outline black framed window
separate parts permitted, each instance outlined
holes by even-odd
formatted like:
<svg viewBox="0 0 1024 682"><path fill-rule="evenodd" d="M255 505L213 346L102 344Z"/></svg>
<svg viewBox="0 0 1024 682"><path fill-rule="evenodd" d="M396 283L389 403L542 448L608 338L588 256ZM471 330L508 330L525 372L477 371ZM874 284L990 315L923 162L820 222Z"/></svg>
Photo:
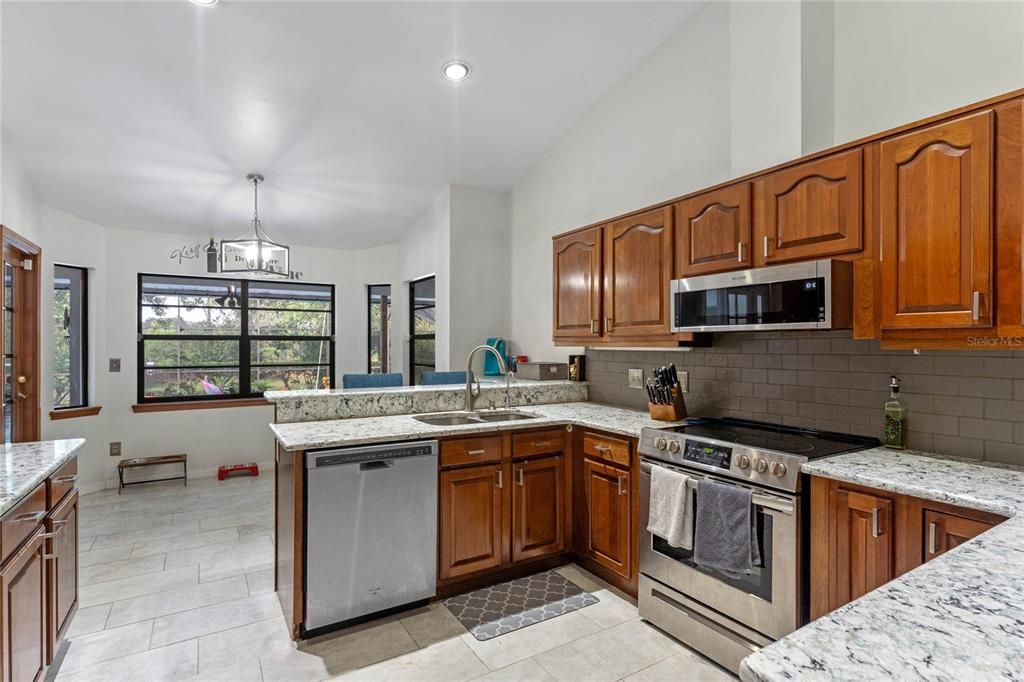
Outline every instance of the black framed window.
<svg viewBox="0 0 1024 682"><path fill-rule="evenodd" d="M435 277L430 277L410 282L409 287L410 372L409 373L411 386L422 383L422 374L426 371L433 371L436 366L436 302Z"/></svg>
<svg viewBox="0 0 1024 682"><path fill-rule="evenodd" d="M390 349L391 285L368 285L368 373L388 373L390 369Z"/></svg>
<svg viewBox="0 0 1024 682"><path fill-rule="evenodd" d="M54 326L53 343L53 409L83 407L88 404L88 359L87 272L85 268L63 265L54 265L53 303Z"/></svg>
<svg viewBox="0 0 1024 682"><path fill-rule="evenodd" d="M138 402L209 400L260 396L264 391L327 388L334 386L334 286L309 283L139 274L138 361Z"/></svg>

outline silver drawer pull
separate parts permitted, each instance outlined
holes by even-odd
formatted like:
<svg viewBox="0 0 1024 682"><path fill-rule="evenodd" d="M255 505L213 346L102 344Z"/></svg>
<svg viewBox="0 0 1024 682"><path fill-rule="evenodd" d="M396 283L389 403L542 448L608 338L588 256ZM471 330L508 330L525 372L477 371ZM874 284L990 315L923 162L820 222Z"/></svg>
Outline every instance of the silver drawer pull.
<svg viewBox="0 0 1024 682"><path fill-rule="evenodd" d="M539 441L534 443L535 447L547 447L551 445L552 444L550 440L547 440L543 441Z"/></svg>
<svg viewBox="0 0 1024 682"><path fill-rule="evenodd" d="M32 512L16 515L12 520L16 522L29 522L38 523L43 521L48 513L44 511Z"/></svg>
<svg viewBox="0 0 1024 682"><path fill-rule="evenodd" d="M60 530L56 530L51 532L46 532L39 535L40 539L50 539L55 537L59 535L61 531Z"/></svg>
<svg viewBox="0 0 1024 682"><path fill-rule="evenodd" d="M935 522L930 522L928 528L929 537L928 542L928 552L932 555L936 554L936 530L937 530Z"/></svg>
<svg viewBox="0 0 1024 682"><path fill-rule="evenodd" d="M55 483L72 483L76 482L79 477L78 473L73 475L65 476L54 478L53 481Z"/></svg>
<svg viewBox="0 0 1024 682"><path fill-rule="evenodd" d="M474 450L467 450L466 454L471 456L482 455L486 453L486 449L476 449Z"/></svg>
<svg viewBox="0 0 1024 682"><path fill-rule="evenodd" d="M879 521L879 508L876 507L871 510L872 537L877 538L880 536Z"/></svg>
<svg viewBox="0 0 1024 682"><path fill-rule="evenodd" d="M606 453L611 452L612 448L608 446L596 445L594 447L595 451L599 452L600 453Z"/></svg>

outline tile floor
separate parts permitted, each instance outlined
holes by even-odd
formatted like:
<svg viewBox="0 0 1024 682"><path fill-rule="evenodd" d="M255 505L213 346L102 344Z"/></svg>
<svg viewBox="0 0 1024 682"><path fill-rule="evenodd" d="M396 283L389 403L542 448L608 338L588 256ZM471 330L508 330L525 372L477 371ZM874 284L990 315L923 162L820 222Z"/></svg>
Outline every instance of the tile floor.
<svg viewBox="0 0 1024 682"><path fill-rule="evenodd" d="M385 680L492 681L550 680L647 682L658 680L730 680L727 673L639 619L635 605L577 566L562 567L562 574L598 596L600 603L485 642L476 641L440 603L294 645L290 640L273 589L273 479L267 475L218 482L214 479L193 480L186 489L178 482L101 492L81 497L80 526L81 547L80 608L70 627L67 648L56 677L57 681L178 680L245 681Z"/></svg>

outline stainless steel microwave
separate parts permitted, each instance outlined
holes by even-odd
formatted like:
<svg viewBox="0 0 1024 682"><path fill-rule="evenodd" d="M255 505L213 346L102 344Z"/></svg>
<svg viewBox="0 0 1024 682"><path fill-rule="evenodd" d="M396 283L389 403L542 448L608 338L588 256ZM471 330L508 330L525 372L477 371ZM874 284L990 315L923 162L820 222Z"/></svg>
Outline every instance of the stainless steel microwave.
<svg viewBox="0 0 1024 682"><path fill-rule="evenodd" d="M847 328L851 326L853 295L851 262L826 259L821 260L773 266L674 280L671 285L673 332L695 332Z"/></svg>

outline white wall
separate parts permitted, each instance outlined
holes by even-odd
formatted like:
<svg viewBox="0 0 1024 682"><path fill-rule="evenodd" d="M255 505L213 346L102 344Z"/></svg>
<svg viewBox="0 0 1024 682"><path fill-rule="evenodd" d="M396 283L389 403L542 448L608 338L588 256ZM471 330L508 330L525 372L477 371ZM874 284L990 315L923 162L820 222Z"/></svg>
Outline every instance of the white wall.
<svg viewBox="0 0 1024 682"><path fill-rule="evenodd" d="M4 157L3 193L7 197L1 222L42 247L41 354L42 438L85 437L88 443L80 459L80 480L87 491L113 480L115 459L107 455L109 441L122 441L124 457L188 452L192 475L210 475L219 465L253 461L269 464L273 459L273 439L267 426L273 419L273 407L230 408L135 414L130 408L137 400L136 348L138 272L205 275L205 258L178 262L170 257L174 250L206 241L207 237L111 228L92 223L40 203L8 143ZM358 252L294 246L291 255L293 269L303 272L303 281L333 283L336 288L336 374L366 372L366 284L389 284L400 289L397 245L390 245ZM90 402L103 408L98 416L54 421L48 420L49 398L52 394L52 299L45 294L51 283L53 263L65 263L89 268ZM121 358L121 373L108 373L108 358Z"/></svg>
<svg viewBox="0 0 1024 682"><path fill-rule="evenodd" d="M1024 86L1024 2L878 2L805 0L797 2L710 3L618 86L548 152L512 190L511 334L516 351L538 360L563 360L576 349L555 348L551 341L551 236L782 162L809 152Z"/></svg>

